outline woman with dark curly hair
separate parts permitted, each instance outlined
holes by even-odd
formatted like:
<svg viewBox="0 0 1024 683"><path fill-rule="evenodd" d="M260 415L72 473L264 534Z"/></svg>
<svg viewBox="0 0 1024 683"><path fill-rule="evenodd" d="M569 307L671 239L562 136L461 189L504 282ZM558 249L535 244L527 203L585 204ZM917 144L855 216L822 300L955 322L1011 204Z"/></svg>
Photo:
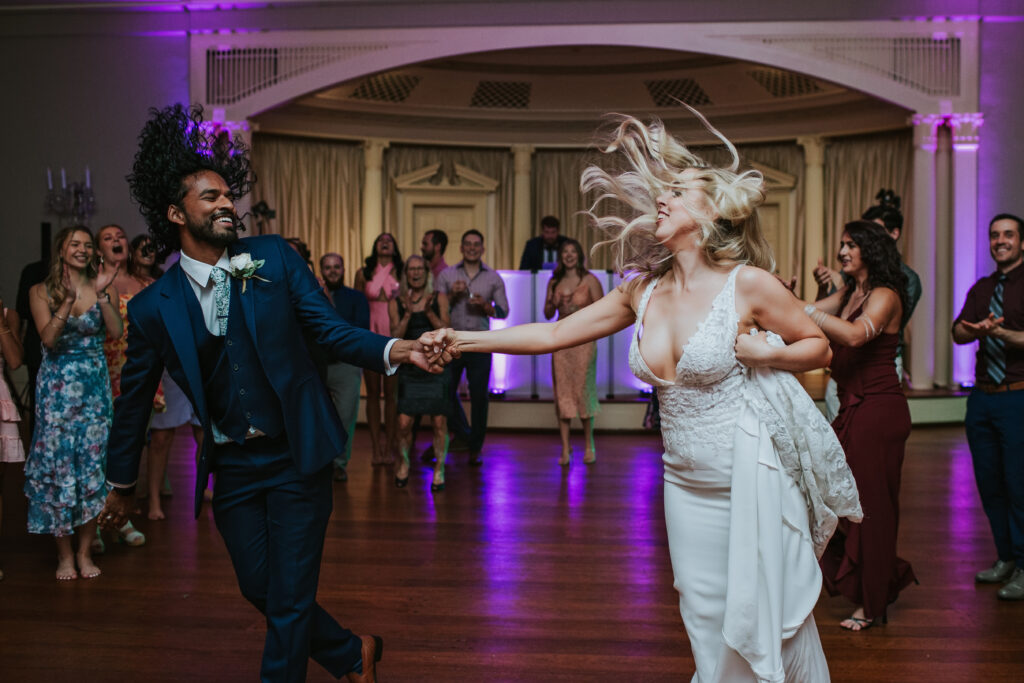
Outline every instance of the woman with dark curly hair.
<svg viewBox="0 0 1024 683"><path fill-rule="evenodd" d="M383 335L391 334L389 311L390 302L399 294L403 265L402 257L394 237L388 233L382 233L374 241L370 255L366 258L364 267L356 272L353 289L363 292L368 299L370 312L370 331ZM386 377L368 370L364 374L367 400L366 413L371 439L373 465L392 464L398 451L397 406L397 375ZM382 393L384 400L384 425L386 446L382 448L380 441L381 409L380 402Z"/></svg>
<svg viewBox="0 0 1024 683"><path fill-rule="evenodd" d="M886 608L915 577L910 565L896 555L901 469L911 425L908 406L894 365L903 313L907 306L907 282L895 244L882 227L865 219L846 224L841 240L838 258L849 283L830 296L804 308L830 339L833 351L832 374L838 385L840 408L833 424L857 483L865 519L861 523L842 523L821 560L825 586L831 595L842 594L858 606L851 616L839 624L844 630L861 631L886 618Z"/></svg>

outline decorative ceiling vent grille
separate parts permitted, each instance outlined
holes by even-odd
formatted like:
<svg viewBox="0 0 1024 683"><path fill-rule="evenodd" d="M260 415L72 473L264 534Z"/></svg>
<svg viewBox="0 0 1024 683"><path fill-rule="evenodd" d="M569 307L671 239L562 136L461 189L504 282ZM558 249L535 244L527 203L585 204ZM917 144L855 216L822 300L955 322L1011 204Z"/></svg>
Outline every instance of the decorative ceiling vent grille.
<svg viewBox="0 0 1024 683"><path fill-rule="evenodd" d="M354 99L358 99L397 103L404 102L421 80L419 76L395 73L386 73L369 77L361 82L350 97Z"/></svg>
<svg viewBox="0 0 1024 683"><path fill-rule="evenodd" d="M711 100L696 81L686 78L683 79L645 81L645 84L655 105L659 107L678 107L685 103L693 107L711 104Z"/></svg>
<svg viewBox="0 0 1024 683"><path fill-rule="evenodd" d="M528 82L496 81L480 81L472 97L470 106L484 108L529 108L531 91L532 84Z"/></svg>
<svg viewBox="0 0 1024 683"><path fill-rule="evenodd" d="M206 50L206 103L213 105L230 105L263 90L301 74L337 61L341 61L363 54L387 49L390 45L383 43L365 43L339 46L260 47L246 48L210 48Z"/></svg>
<svg viewBox="0 0 1024 683"><path fill-rule="evenodd" d="M836 63L846 64L874 74L881 75L904 86L932 96L960 97L961 91L960 75L962 40L958 37L944 37L940 35L925 37L861 37L803 36L759 37L755 39L758 43L782 47Z"/></svg>
<svg viewBox="0 0 1024 683"><path fill-rule="evenodd" d="M823 90L813 78L801 74L770 68L757 68L747 71L749 75L775 98L787 98L818 93Z"/></svg>

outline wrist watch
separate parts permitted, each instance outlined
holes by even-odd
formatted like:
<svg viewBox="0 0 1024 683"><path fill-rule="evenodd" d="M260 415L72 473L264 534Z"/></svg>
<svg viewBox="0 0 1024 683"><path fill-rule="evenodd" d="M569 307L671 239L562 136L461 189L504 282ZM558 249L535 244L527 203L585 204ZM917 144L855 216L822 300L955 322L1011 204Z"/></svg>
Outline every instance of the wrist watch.
<svg viewBox="0 0 1024 683"><path fill-rule="evenodd" d="M136 488L136 484L126 487L122 487L112 486L111 490L116 494L123 497L127 497L132 496L135 492Z"/></svg>

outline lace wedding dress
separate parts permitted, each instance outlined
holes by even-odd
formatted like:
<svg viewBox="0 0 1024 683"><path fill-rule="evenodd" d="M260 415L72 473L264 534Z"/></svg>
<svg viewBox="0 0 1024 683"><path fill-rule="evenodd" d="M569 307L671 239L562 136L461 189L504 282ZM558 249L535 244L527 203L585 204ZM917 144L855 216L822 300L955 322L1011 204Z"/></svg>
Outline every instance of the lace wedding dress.
<svg viewBox="0 0 1024 683"><path fill-rule="evenodd" d="M646 307L657 280L648 283L641 299L629 355L630 367L637 377L657 388L661 406L666 524L675 585L680 597L680 609L696 664L693 683L728 683L754 681L821 683L830 680L812 612L823 582L816 557L834 528L836 515L855 517L859 512L855 486L828 425L791 374L773 381L770 370L761 378L738 362L733 351L739 323L734 301L737 267L732 271L707 316L684 347L673 379L656 377L638 350ZM822 443L828 467L838 471L819 476ZM822 497L834 507L820 505Z"/></svg>

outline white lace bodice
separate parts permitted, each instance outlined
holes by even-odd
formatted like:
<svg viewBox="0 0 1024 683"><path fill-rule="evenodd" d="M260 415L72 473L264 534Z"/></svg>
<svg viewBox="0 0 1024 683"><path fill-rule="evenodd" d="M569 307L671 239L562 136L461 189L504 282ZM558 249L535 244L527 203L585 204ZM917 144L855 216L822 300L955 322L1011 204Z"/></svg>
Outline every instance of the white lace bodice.
<svg viewBox="0 0 1024 683"><path fill-rule="evenodd" d="M710 311L686 344L676 367L676 376L670 380L658 377L651 371L640 352L639 347L647 304L658 280L649 283L640 300L629 353L630 368L638 378L656 387L660 403L661 425L665 451L666 476L673 470L718 469L730 467L735 423L743 400L744 368L736 359L734 349L739 321L735 303L735 281L740 265L731 271L724 286L714 300Z"/></svg>

